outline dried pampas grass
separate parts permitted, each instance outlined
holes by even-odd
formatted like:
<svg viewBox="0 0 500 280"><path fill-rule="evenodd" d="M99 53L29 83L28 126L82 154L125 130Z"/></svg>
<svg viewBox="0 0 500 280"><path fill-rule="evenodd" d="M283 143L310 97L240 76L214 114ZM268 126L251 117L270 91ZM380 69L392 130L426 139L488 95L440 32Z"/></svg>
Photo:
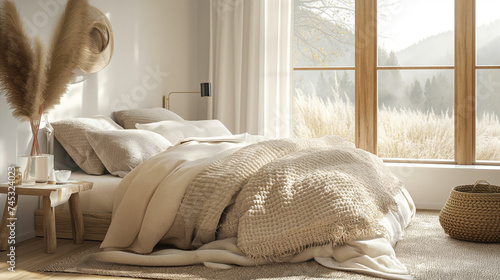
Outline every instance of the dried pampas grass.
<svg viewBox="0 0 500 280"><path fill-rule="evenodd" d="M37 37L33 44L26 34L16 7L12 1L5 0L0 8L0 90L5 93L8 102L13 110L13 116L24 121L30 121L31 128L33 135L33 140L31 155L39 155L41 151L38 142L38 132L42 114L59 103L61 97L67 90L67 85L74 75L73 71L81 64L86 56L86 52L89 39L88 33L90 30L89 7L88 0L69 0L52 38L48 58L45 53L43 45Z"/></svg>
<svg viewBox="0 0 500 280"><path fill-rule="evenodd" d="M0 15L0 82L1 89L5 92L7 100L10 104L11 108L14 109L13 116L22 119L31 119L33 111L33 101L28 99L28 81L32 71L34 60L34 56L30 41L27 36L24 29L16 7L10 0L6 0L3 4Z"/></svg>
<svg viewBox="0 0 500 280"><path fill-rule="evenodd" d="M74 75L73 71L82 63L85 56L86 46L89 40L88 33L90 29L89 5L87 0L69 0L52 38L48 57L45 53L41 41L37 38L32 42L25 32L16 7L11 0L4 0L0 10L0 59L0 89L4 92L13 111L13 116L22 120L29 120L32 124L40 121L41 114L51 109L59 103L61 96L67 91L67 85Z"/></svg>
<svg viewBox="0 0 500 280"><path fill-rule="evenodd" d="M25 105L26 109L30 112L30 118L31 120L40 118L40 111L41 113L40 108L43 108L43 99L42 95L47 81L45 71L46 64L45 63L45 58L43 45L39 38L35 38L34 53L32 65L30 73L29 73L26 85L26 92Z"/></svg>
<svg viewBox="0 0 500 280"><path fill-rule="evenodd" d="M70 82L74 75L73 71L81 64L86 56L86 52L89 41L88 33L90 29L89 9L89 5L87 1L79 0L69 0L52 38L47 69L47 86L43 92L44 104L45 110L49 110L59 103L60 98L64 92L66 92L68 83Z"/></svg>

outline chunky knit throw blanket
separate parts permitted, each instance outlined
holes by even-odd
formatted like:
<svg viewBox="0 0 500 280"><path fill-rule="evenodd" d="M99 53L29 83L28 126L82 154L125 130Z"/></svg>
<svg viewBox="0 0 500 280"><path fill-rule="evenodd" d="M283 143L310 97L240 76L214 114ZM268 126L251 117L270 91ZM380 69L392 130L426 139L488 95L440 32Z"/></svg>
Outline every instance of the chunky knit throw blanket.
<svg viewBox="0 0 500 280"><path fill-rule="evenodd" d="M194 178L187 190L170 231L165 235L164 240L184 249L193 249L218 238L237 237L240 249L248 256L256 258L276 259L297 253L309 247L327 244L337 245L348 241L371 237L383 233L383 228L378 222L389 210L396 206L392 197L403 185L376 156L355 147L339 137L328 136L317 139L289 139L265 141L248 146L227 157L213 163Z"/></svg>

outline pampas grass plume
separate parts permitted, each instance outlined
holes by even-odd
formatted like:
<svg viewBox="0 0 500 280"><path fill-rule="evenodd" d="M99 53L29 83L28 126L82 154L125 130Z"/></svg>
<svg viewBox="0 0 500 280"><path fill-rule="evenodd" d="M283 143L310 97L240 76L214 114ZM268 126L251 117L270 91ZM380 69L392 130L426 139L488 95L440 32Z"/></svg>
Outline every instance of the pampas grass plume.
<svg viewBox="0 0 500 280"><path fill-rule="evenodd" d="M31 120L31 100L27 100L28 81L33 67L34 57L31 42L27 36L18 13L16 6L9 0L5 0L0 10L0 89L4 91L8 102L13 110L13 116L24 120Z"/></svg>
<svg viewBox="0 0 500 280"><path fill-rule="evenodd" d="M39 38L35 38L34 51L34 57L31 71L29 73L26 85L26 89L25 108L29 111L30 115L30 120L35 120L40 119L40 109L43 104L43 98L42 94L46 86L46 82L47 82L45 70L46 65L43 45Z"/></svg>
<svg viewBox="0 0 500 280"><path fill-rule="evenodd" d="M66 92L68 83L70 82L74 75L73 71L83 62L82 60L86 57L85 53L89 38L88 33L90 29L89 10L89 5L87 0L69 0L67 4L64 12L55 30L50 46L47 71L47 85L43 92L44 106L45 110L49 110L59 103L61 96Z"/></svg>
<svg viewBox="0 0 500 280"><path fill-rule="evenodd" d="M91 27L89 16L89 5L87 0L68 0L67 4L52 38L48 57L44 52L44 46L37 37L32 44L24 29L16 7L11 0L5 0L0 8L0 89L6 96L8 102L13 110L13 116L24 121L28 119L32 124L40 121L41 114L51 109L59 103L61 97L67 90L67 86L75 74L72 72L84 63L89 39L88 33Z"/></svg>

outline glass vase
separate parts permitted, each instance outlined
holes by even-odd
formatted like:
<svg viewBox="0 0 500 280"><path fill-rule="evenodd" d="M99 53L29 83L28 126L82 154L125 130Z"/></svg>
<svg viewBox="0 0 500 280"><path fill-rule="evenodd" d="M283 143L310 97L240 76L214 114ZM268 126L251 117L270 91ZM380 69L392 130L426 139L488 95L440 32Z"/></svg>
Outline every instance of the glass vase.
<svg viewBox="0 0 500 280"><path fill-rule="evenodd" d="M41 119L38 133L32 133L31 123L27 121L22 123L18 127L16 137L16 146L17 164L20 168L20 171L22 175L22 185L33 185L36 183L46 183L51 170L54 168L54 158L52 154L47 153L52 150L48 146L49 143L46 131L49 130L51 131L51 127L45 114ZM35 134L37 135L38 141L33 142ZM35 153L38 150L40 154ZM39 144L38 148L34 147ZM48 176L44 176L46 172Z"/></svg>

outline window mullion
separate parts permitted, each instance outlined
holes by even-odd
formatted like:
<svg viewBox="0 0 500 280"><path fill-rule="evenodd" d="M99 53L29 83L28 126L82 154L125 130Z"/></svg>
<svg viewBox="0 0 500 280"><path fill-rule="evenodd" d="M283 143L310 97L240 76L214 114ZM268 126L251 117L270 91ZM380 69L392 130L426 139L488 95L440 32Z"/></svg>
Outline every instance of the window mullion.
<svg viewBox="0 0 500 280"><path fill-rule="evenodd" d="M355 5L355 105L355 142L357 147L366 150L375 154L377 153L377 70L376 72L377 61L377 0L356 0Z"/></svg>
<svg viewBox="0 0 500 280"><path fill-rule="evenodd" d="M455 159L457 163L465 165L474 164L475 160L475 125L476 121L475 106L475 0L455 0L455 113Z"/></svg>

